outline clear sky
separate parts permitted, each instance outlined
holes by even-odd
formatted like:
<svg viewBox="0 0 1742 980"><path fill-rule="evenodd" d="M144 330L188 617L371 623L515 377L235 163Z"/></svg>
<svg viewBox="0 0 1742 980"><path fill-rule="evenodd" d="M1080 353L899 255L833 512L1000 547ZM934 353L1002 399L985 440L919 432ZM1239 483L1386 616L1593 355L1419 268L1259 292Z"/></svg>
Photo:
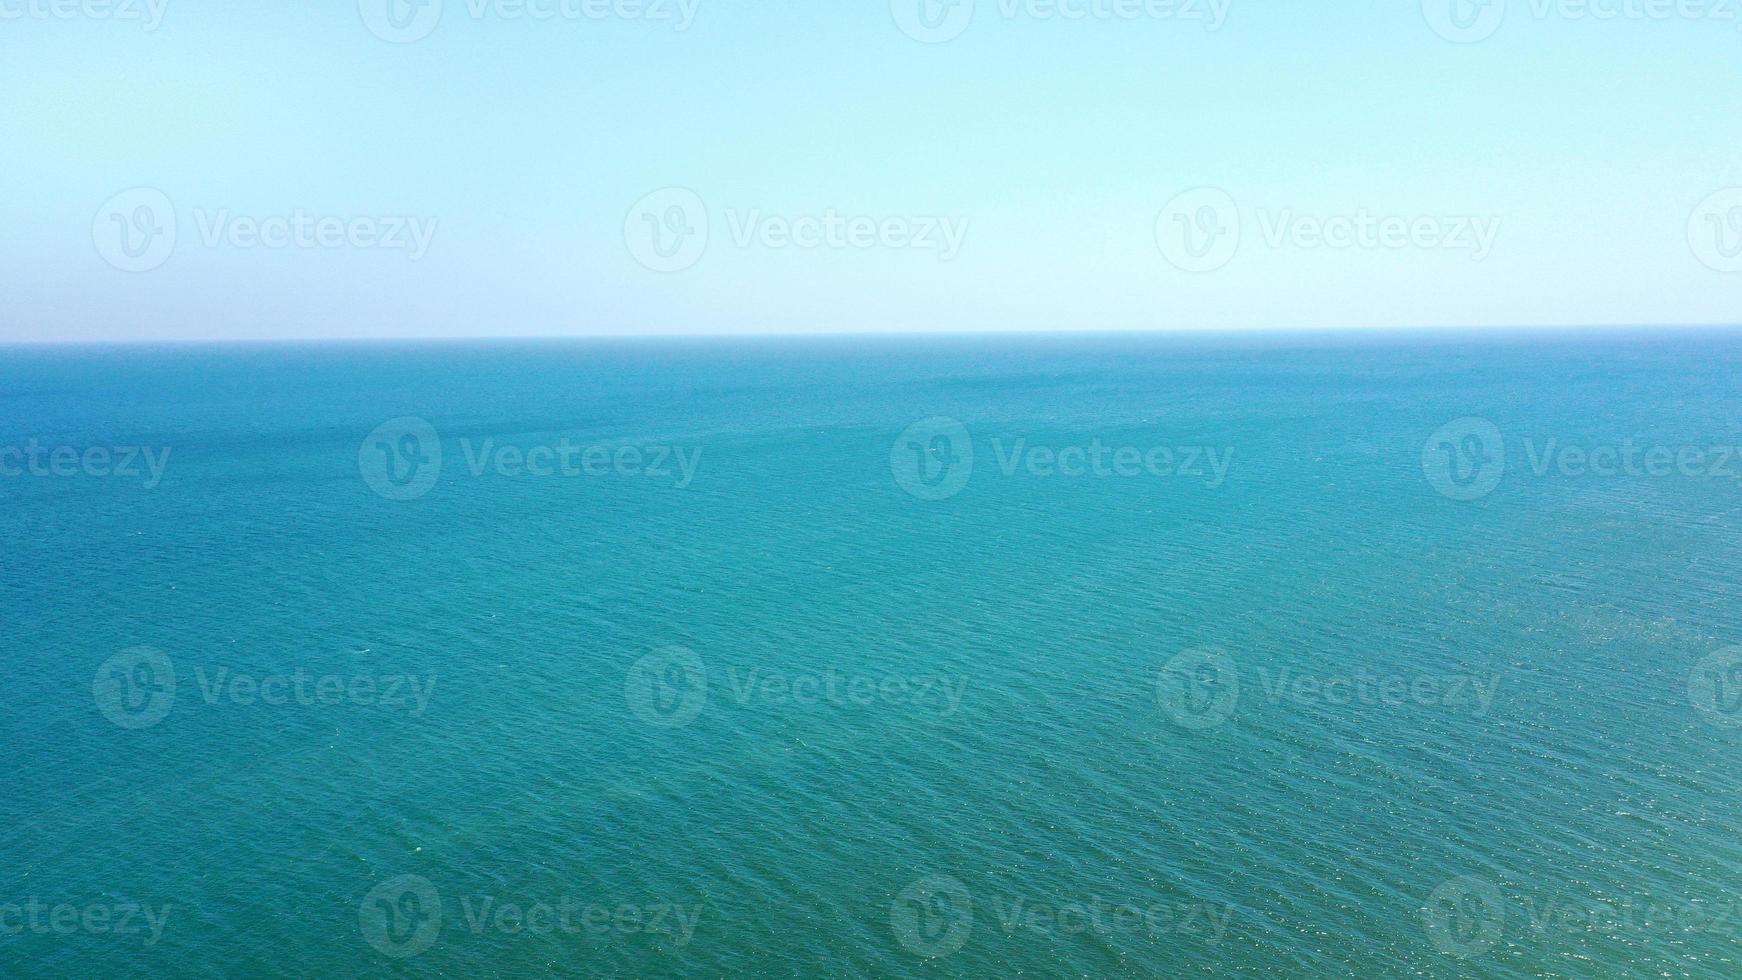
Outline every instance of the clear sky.
<svg viewBox="0 0 1742 980"><path fill-rule="evenodd" d="M1 341L893 331L1208 329L1742 322L1742 191L1742 112L1742 4L1734 0L1488 0L1311 3L1286 0L422 0L0 0Z"/></svg>

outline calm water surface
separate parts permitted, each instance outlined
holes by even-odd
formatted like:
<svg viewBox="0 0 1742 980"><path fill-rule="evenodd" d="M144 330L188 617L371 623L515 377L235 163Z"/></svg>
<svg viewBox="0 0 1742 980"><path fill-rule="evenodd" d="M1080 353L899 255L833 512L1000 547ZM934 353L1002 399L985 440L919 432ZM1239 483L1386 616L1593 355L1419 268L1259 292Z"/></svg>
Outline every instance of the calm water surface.
<svg viewBox="0 0 1742 980"><path fill-rule="evenodd" d="M1734 977L1742 975L1742 651L1742 458L1742 357L1733 335L1229 339L1080 338L6 349L0 366L0 617L7 639L0 833L0 974L27 976L1115 976Z"/></svg>

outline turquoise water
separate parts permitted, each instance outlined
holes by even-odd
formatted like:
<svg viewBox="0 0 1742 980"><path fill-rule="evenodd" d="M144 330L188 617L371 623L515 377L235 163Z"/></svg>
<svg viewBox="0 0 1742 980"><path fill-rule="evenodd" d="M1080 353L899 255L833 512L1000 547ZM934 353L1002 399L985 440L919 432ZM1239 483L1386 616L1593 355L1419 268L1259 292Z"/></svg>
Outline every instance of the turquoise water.
<svg viewBox="0 0 1742 980"><path fill-rule="evenodd" d="M0 615L8 640L0 851L0 974L49 976L1259 976L1742 976L1741 673L1723 650L1741 642L1742 460L1719 460L1742 436L1742 358L1730 334L1587 337L1040 338L8 349L0 358L0 496Z"/></svg>

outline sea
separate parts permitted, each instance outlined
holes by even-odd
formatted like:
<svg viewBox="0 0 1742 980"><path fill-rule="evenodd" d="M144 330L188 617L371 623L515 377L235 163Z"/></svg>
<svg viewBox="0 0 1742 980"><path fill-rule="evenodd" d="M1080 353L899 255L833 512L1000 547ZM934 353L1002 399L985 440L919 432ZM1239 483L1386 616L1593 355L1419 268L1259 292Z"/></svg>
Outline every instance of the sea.
<svg viewBox="0 0 1742 980"><path fill-rule="evenodd" d="M1742 977L1742 348L1734 331L1639 330L964 336L9 347L0 349L0 745L0 975L23 977Z"/></svg>

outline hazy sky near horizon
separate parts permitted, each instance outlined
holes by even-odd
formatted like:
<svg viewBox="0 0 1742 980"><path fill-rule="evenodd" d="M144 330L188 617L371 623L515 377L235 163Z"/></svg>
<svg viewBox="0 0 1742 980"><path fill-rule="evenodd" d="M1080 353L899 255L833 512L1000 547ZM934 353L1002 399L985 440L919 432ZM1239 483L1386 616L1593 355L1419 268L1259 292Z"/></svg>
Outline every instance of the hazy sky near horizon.
<svg viewBox="0 0 1742 980"><path fill-rule="evenodd" d="M0 0L0 164L5 170L0 341L808 332L1376 327L1739 322L1742 308L1742 0L1398 0L1374 4L1311 4L1290 0L862 0L808 4L715 0L382 0L247 4L203 0Z"/></svg>

